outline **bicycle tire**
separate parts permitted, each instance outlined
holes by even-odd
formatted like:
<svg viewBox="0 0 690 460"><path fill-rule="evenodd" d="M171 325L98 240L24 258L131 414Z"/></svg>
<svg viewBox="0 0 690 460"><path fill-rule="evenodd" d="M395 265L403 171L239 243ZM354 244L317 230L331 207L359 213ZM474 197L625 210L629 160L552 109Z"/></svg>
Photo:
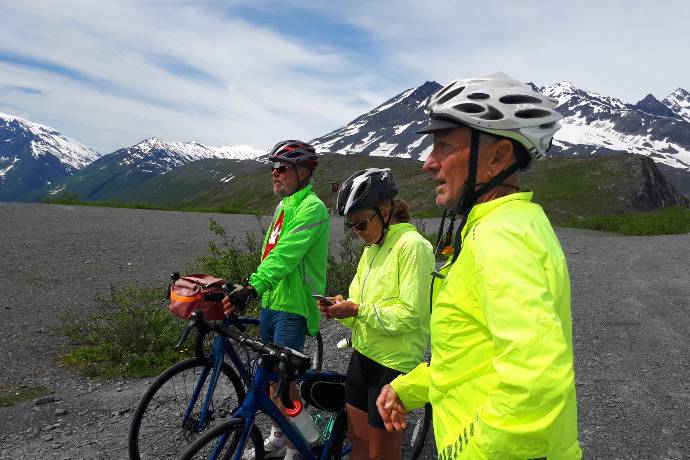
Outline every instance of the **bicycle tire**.
<svg viewBox="0 0 690 460"><path fill-rule="evenodd" d="M403 454L403 458L408 458L411 460L415 460L419 458L425 446L427 436L432 423L432 408L430 403L426 403L423 409L423 413L415 419L413 415L408 414L408 425L403 436L403 444L402 448ZM409 425L411 419L412 426Z"/></svg>
<svg viewBox="0 0 690 460"><path fill-rule="evenodd" d="M244 430L244 419L234 419L216 425L194 440L182 453L178 458L184 460L204 459L209 458L220 442L222 442L220 455L215 458L219 459L228 460L232 458L236 451L240 436ZM263 460L264 456L264 442L262 434L256 426L252 424L252 428L248 440L252 443L245 446L245 453L249 449L254 448L254 459L259 460ZM222 435L226 435L225 439L221 440Z"/></svg>
<svg viewBox="0 0 690 460"><path fill-rule="evenodd" d="M202 369L209 368L208 377L195 405L194 413L198 413L203 403L210 378L211 364L208 358L201 359L191 358L172 365L153 381L140 401L134 413L128 436L129 455L131 460L147 460L167 458L175 458L186 445L199 435L199 431L195 431L187 424L180 423ZM235 370L226 363L222 363L218 380L204 429L215 419L224 419L245 398L245 390Z"/></svg>

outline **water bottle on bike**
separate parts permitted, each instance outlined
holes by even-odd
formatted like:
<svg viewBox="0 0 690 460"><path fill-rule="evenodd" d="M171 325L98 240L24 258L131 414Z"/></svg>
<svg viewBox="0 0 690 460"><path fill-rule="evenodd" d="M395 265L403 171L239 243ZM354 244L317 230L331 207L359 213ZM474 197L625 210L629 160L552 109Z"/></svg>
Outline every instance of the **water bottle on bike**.
<svg viewBox="0 0 690 460"><path fill-rule="evenodd" d="M292 424L295 425L304 438L308 443L312 443L316 441L322 436L316 428L314 422L310 414L305 410L301 401L293 401L294 408L285 410L286 414L290 417L289 419Z"/></svg>

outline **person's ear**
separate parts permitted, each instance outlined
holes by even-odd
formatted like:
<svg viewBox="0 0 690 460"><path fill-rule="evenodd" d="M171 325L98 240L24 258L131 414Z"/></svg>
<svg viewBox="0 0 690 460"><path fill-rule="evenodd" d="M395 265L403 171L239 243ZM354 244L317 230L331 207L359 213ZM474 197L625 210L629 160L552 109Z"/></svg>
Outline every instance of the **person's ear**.
<svg viewBox="0 0 690 460"><path fill-rule="evenodd" d="M514 160L513 144L507 139L501 139L492 145L488 167L490 177L495 177L510 166Z"/></svg>

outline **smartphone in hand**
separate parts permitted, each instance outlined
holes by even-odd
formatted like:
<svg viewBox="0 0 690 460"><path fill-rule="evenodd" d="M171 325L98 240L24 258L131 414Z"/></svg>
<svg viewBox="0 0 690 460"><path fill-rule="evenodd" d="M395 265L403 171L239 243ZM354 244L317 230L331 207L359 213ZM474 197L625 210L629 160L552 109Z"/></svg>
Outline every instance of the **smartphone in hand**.
<svg viewBox="0 0 690 460"><path fill-rule="evenodd" d="M326 297L321 295L315 294L313 294L312 297L317 300L320 304L327 306L329 306L333 305L333 302Z"/></svg>

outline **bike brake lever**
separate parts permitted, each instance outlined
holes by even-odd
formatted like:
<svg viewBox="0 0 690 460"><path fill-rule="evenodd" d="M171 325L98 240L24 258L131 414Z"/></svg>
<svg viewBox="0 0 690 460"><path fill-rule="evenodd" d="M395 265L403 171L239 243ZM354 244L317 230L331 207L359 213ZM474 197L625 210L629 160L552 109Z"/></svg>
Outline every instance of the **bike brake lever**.
<svg viewBox="0 0 690 460"><path fill-rule="evenodd" d="M286 354L281 352L280 358L280 362L278 368L280 374L279 387L275 397L280 397L281 402L286 409L292 409L295 407L289 393L289 381L287 369L287 361L290 357Z"/></svg>
<svg viewBox="0 0 690 460"><path fill-rule="evenodd" d="M199 320L203 319L203 315L200 311L196 311L191 315L190 320L185 328L182 332L180 338L176 344L174 349L179 349L182 345L187 339L191 331L196 327Z"/></svg>

